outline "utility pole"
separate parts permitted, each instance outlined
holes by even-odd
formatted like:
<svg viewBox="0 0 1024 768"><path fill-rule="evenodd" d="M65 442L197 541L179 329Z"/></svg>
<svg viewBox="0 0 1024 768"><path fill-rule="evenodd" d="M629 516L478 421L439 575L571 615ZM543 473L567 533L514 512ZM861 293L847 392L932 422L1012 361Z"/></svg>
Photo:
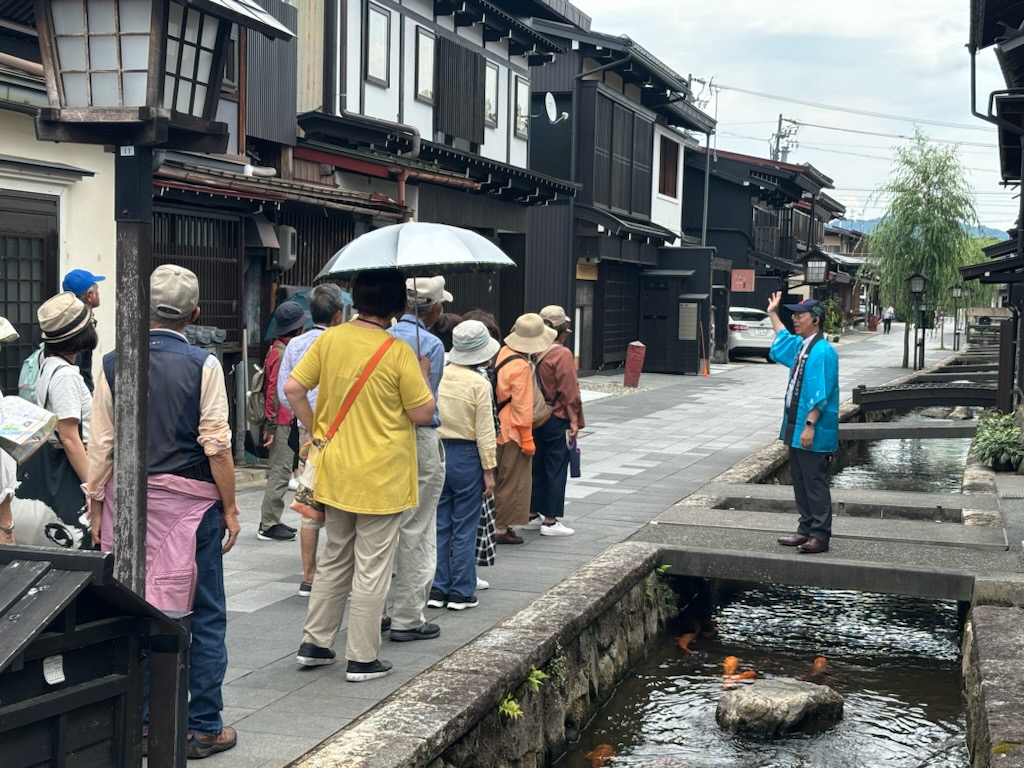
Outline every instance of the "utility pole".
<svg viewBox="0 0 1024 768"><path fill-rule="evenodd" d="M780 112L778 120L778 125L777 130L774 136L774 145L771 152L771 159L774 161L778 161L780 157L780 145L782 137L782 126L783 116Z"/></svg>

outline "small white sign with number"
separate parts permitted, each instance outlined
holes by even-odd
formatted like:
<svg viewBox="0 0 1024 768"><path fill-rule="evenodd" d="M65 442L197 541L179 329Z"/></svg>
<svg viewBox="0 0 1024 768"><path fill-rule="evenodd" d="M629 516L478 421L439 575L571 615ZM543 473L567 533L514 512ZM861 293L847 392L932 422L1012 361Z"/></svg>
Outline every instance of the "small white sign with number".
<svg viewBox="0 0 1024 768"><path fill-rule="evenodd" d="M65 676L63 668L63 659L61 655L56 655L47 657L43 660L43 672L45 681L50 685L56 685L65 682Z"/></svg>

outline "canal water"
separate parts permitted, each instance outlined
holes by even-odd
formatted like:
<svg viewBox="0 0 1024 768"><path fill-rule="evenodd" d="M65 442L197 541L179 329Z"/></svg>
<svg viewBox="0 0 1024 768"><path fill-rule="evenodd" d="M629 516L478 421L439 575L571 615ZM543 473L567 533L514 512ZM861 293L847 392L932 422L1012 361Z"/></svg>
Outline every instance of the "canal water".
<svg viewBox="0 0 1024 768"><path fill-rule="evenodd" d="M972 438L939 438L935 439L893 439L873 441L860 441L843 451L842 459L833 470L831 484L833 488L929 492L927 493L960 492L964 469ZM915 412L893 418L890 422L926 422L930 420Z"/></svg>
<svg viewBox="0 0 1024 768"><path fill-rule="evenodd" d="M677 644L674 636L693 629L685 618L643 664L633 671L569 752L556 764L559 768L631 766L637 768L964 768L970 764L965 741L966 724L961 681L956 603L841 591L768 585L721 595L710 623L714 635L697 637L688 656ZM755 670L757 677L806 677L834 688L845 697L844 718L838 723L770 740L729 734L718 727L714 711L724 690L722 661L730 655L739 658L739 671ZM829 667L820 675L812 675L812 663L823 655Z"/></svg>

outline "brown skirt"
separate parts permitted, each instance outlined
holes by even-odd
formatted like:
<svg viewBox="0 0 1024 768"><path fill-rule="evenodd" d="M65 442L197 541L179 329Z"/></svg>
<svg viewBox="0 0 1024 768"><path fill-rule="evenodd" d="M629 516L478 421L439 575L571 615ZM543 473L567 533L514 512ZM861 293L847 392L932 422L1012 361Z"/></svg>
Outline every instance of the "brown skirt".
<svg viewBox="0 0 1024 768"><path fill-rule="evenodd" d="M529 519L532 490L532 457L523 453L514 441L497 445L497 456L496 479L494 495L495 501L496 526L499 530L512 525L525 525Z"/></svg>

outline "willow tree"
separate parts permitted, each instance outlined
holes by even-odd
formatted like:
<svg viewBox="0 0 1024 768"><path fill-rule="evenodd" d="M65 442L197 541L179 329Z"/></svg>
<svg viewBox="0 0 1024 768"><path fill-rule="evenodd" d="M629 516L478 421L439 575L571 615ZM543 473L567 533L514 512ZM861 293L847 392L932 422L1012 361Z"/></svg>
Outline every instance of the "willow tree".
<svg viewBox="0 0 1024 768"><path fill-rule="evenodd" d="M967 228L976 229L977 219L973 193L955 147L931 143L923 133L916 131L912 143L895 149L894 163L886 183L877 189L877 195L889 203L878 225L869 238L873 275L879 282L880 298L883 306L891 304L899 316L907 319L904 337L903 367L909 366L910 324L919 318L919 299L930 309L951 306L950 287L962 282L957 268L976 261L976 248ZM923 274L927 279L925 294L919 298L910 293L906 278L915 273Z"/></svg>

